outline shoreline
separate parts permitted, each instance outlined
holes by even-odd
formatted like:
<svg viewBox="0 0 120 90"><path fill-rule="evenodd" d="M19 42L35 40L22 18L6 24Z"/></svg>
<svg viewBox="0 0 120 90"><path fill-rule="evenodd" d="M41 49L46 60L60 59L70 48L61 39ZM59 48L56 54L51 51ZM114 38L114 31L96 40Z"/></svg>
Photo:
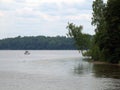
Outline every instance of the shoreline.
<svg viewBox="0 0 120 90"><path fill-rule="evenodd" d="M108 62L102 61L95 61L90 58L83 58L83 60L88 62L91 63L96 64L100 64L109 65L120 66L120 62L117 64L113 64Z"/></svg>
<svg viewBox="0 0 120 90"><path fill-rule="evenodd" d="M120 66L120 64L112 64L107 62L99 61L90 61L90 63L97 64L101 65L101 64L105 65L109 65Z"/></svg>

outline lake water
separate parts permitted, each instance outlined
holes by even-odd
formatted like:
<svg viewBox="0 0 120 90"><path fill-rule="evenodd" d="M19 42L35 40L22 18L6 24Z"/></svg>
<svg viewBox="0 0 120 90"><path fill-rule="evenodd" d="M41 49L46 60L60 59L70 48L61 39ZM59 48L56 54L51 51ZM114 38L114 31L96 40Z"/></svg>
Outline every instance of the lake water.
<svg viewBox="0 0 120 90"><path fill-rule="evenodd" d="M30 55L25 55L24 52L26 51L14 51L7 50L3 51L0 51L0 90L120 90L120 66L108 65L100 65L94 64L84 61L82 56L78 51L68 50L67 51L61 50L57 51L53 50L48 50L34 51L30 50Z"/></svg>

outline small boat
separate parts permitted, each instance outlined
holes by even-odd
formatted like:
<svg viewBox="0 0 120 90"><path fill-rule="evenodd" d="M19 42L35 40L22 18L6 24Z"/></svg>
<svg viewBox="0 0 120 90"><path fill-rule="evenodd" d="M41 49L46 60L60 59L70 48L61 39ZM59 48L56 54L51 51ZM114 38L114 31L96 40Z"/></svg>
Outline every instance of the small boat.
<svg viewBox="0 0 120 90"><path fill-rule="evenodd" d="M29 51L24 51L26 52L23 54L28 55L31 53Z"/></svg>

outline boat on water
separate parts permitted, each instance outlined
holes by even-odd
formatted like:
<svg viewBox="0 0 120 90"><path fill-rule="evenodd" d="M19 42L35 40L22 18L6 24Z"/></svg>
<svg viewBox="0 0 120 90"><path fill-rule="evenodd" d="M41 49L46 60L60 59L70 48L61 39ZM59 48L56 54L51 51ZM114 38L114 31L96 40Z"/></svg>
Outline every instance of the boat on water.
<svg viewBox="0 0 120 90"><path fill-rule="evenodd" d="M24 53L25 55L29 55L31 53L29 51L25 51Z"/></svg>

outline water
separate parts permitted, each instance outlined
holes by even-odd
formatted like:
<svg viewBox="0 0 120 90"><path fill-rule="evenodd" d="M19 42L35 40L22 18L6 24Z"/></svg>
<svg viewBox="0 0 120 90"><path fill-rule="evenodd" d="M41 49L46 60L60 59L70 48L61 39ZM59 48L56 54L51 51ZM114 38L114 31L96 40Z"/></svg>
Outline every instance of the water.
<svg viewBox="0 0 120 90"><path fill-rule="evenodd" d="M66 51L54 51L56 50L50 51L44 50L38 51L34 51L30 50L30 55L24 55L24 51L13 51L7 50L9 51L0 51L0 90L120 90L120 66L108 65L103 64L100 65L94 64L84 61L82 55L77 52L79 51L74 51L70 50Z"/></svg>

